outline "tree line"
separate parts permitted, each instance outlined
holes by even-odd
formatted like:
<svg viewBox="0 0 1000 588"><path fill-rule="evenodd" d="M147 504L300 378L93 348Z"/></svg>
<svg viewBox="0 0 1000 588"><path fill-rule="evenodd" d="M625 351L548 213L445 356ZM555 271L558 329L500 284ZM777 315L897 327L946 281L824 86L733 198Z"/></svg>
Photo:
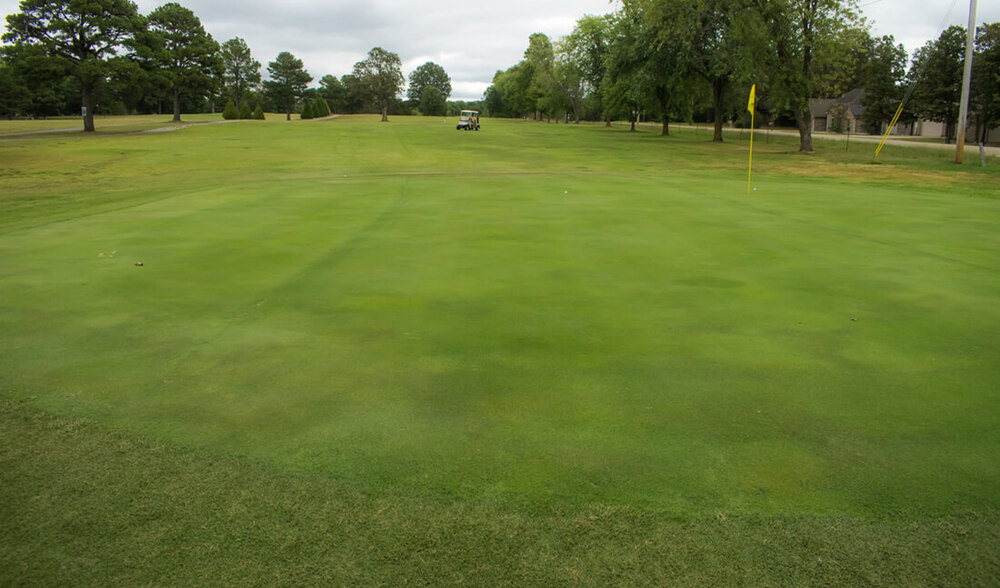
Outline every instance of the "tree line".
<svg viewBox="0 0 1000 588"><path fill-rule="evenodd" d="M781 125L796 126L802 152L812 151L812 114L809 105L814 98L837 98L855 88L865 88L863 126L868 133L881 133L902 102L906 105L899 120L904 124L923 119L945 123L951 138L957 122L964 52L965 28L953 26L915 52L909 69L909 54L892 36L873 37L854 0L623 0L616 11L602 16L587 15L579 19L571 33L553 43L544 33L531 34L522 60L505 70L498 70L485 94L484 108L489 115L554 120L629 120L633 128L642 115L661 122L663 135L669 134L669 121L714 122L714 141L723 141L723 123L749 124L747 102L750 86L756 83L757 105ZM981 134L1000 123L1000 22L978 27L970 113Z"/></svg>
<svg viewBox="0 0 1000 588"><path fill-rule="evenodd" d="M345 76L323 75L317 88L309 87L314 78L305 69L302 61L288 52L281 52L267 65L268 79L262 81L261 63L254 58L246 41L238 37L218 44L192 11L174 2L167 3L144 16L130 0L22 0L19 13L7 15L7 29L0 52L0 116L50 116L72 114L83 110L84 130L94 131L94 114L160 113L170 109L178 122L182 112L222 111L225 118L263 118L263 112L301 113L307 118L337 113L379 112L385 120L390 113L407 114L415 110L428 115L444 115L468 106L465 102L447 102L452 90L450 77L441 66L428 61L411 72L406 100L397 99L405 85L400 56L377 46Z"/></svg>

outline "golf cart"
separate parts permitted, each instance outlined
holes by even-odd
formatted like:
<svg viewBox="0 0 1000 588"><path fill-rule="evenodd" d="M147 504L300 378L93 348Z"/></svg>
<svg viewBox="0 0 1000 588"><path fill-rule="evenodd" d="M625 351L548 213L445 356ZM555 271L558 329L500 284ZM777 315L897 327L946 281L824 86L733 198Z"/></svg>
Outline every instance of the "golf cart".
<svg viewBox="0 0 1000 588"><path fill-rule="evenodd" d="M479 112L468 110L462 110L460 114L460 119L456 129L459 130L473 130L477 131L480 130L479 117Z"/></svg>

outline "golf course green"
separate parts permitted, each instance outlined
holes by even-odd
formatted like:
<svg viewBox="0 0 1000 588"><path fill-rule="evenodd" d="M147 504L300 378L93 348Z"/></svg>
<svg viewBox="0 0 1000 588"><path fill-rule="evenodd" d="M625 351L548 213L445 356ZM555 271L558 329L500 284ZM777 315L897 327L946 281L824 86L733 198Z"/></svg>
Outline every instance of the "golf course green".
<svg viewBox="0 0 1000 588"><path fill-rule="evenodd" d="M734 132L718 145L705 128L641 129L484 119L481 132L457 132L452 118L346 116L317 121L247 121L149 133L141 121L124 132L22 134L27 124L0 131L0 583L8 585L478 584L483 585L992 585L1000 579L1000 160L952 164L952 152L890 145L873 165L874 144L817 140L817 154L797 155L797 137L756 135L751 190L747 189L748 136Z"/></svg>

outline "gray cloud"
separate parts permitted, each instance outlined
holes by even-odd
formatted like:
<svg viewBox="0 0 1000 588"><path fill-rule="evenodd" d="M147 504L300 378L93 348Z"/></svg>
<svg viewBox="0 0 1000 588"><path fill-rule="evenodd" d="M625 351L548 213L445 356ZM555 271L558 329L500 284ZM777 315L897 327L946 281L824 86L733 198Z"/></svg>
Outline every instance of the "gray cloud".
<svg viewBox="0 0 1000 588"><path fill-rule="evenodd" d="M585 14L605 14L617 8L610 0L512 0L492 5L470 3L466 0L440 0L426 4L402 0L245 0L235 3L212 0L179 0L198 15L209 32L220 42L238 36L248 41L254 56L266 66L280 51L288 51L299 57L316 80L326 74L345 75L375 45L397 53L403 61L405 75L427 60L440 64L452 76L455 99L479 99L497 69L506 69L521 59L530 33L546 32L554 41L571 30L575 21ZM943 3L938 0L861 0L862 9L872 23L874 34L891 34L911 52L937 36L944 26L967 23L968 4L964 2ZM1000 21L1000 2L979 2L978 23ZM18 0L0 0L0 15L18 11ZM138 0L139 10L147 14L166 0Z"/></svg>

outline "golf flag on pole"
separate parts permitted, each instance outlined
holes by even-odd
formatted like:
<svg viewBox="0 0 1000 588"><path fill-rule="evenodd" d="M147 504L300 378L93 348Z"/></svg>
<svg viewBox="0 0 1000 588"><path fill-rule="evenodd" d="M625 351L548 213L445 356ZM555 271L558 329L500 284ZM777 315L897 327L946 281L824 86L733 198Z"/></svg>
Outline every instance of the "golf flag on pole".
<svg viewBox="0 0 1000 588"><path fill-rule="evenodd" d="M750 194L751 188L752 158L752 153L754 130L755 106L755 83L751 89L747 108L751 115L750 140L750 151L748 169L748 179L747 194Z"/></svg>

